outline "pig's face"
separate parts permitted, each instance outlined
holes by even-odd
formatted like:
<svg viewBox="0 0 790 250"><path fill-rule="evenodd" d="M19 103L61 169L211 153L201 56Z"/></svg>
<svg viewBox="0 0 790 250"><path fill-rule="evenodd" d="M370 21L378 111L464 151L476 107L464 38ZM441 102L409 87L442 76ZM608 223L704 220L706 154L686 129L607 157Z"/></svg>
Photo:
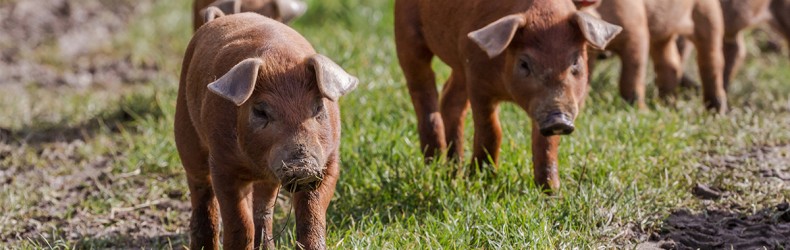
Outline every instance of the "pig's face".
<svg viewBox="0 0 790 250"><path fill-rule="evenodd" d="M266 83L260 92L251 97L249 105L242 105L239 119L240 135L243 129L245 134L239 138L241 146L245 153L262 168L268 168L283 184L285 189L291 191L298 191L304 189L313 190L323 178L324 170L328 157L332 150L332 134L334 125L330 123L328 105L335 105L331 102L326 103L319 91L314 80L300 81L291 82Z"/></svg>
<svg viewBox="0 0 790 250"><path fill-rule="evenodd" d="M522 14L507 16L469 34L470 38L486 52L490 58L500 57L504 60L501 78L505 80L505 86L514 101L525 110L544 136L569 134L574 131L574 123L586 94L588 78L586 52L586 43L597 48L602 48L619 32L620 28L583 13L577 13L566 17L552 18L529 18Z"/></svg>
<svg viewBox="0 0 790 250"><path fill-rule="evenodd" d="M574 131L574 122L587 90L587 72L585 44L584 39L578 30L570 25L561 25L550 30L527 32L517 38L522 47L512 49L505 55L505 65L504 72L506 79L510 79L505 85L516 103L524 109L538 126L543 136L569 134Z"/></svg>
<svg viewBox="0 0 790 250"><path fill-rule="evenodd" d="M303 63L288 69L282 69L276 65L266 65L261 59L253 58L242 61L222 77L208 86L210 90L221 97L233 102L238 106L236 126L238 144L243 154L257 169L271 172L283 185L286 190L292 191L311 190L317 188L324 176L327 161L338 145L338 111L335 101L341 96L356 87L357 79L349 75L329 59L320 55L314 55Z"/></svg>

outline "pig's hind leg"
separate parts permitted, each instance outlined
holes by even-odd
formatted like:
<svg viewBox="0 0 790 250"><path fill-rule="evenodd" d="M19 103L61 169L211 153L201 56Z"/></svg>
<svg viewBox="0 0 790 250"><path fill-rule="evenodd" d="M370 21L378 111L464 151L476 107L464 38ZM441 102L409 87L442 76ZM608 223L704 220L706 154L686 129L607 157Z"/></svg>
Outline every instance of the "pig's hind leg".
<svg viewBox="0 0 790 250"><path fill-rule="evenodd" d="M703 97L706 108L722 113L727 112L727 99L724 87L724 68L725 66L723 49L724 29L723 16L718 1L712 0L698 0L694 8L693 17L695 27L692 41L697 49L697 61L703 88Z"/></svg>
<svg viewBox="0 0 790 250"><path fill-rule="evenodd" d="M665 101L672 103L675 97L675 90L678 85L682 71L680 56L675 43L676 36L672 36L671 38L653 42L650 49L651 58L653 59L656 76L656 84L658 88L660 97Z"/></svg>
<svg viewBox="0 0 790 250"><path fill-rule="evenodd" d="M396 1L395 6L395 32L397 53L400 65L404 73L411 98L416 113L421 146L427 160L431 160L446 149L443 119L438 108L438 93L435 81L435 74L431 67L431 61L434 55L425 42L420 28L418 12L408 6L402 6L413 1Z"/></svg>
<svg viewBox="0 0 790 250"><path fill-rule="evenodd" d="M640 109L646 109L645 98L645 81L649 57L649 35L646 28L642 29L634 29L622 33L621 37L616 38L614 46L612 46L622 61L622 69L620 73L619 86L619 91L622 98L630 104L635 105Z"/></svg>
<svg viewBox="0 0 790 250"><path fill-rule="evenodd" d="M463 159L464 143L464 122L469 106L469 100L466 88L465 77L464 73L454 69L449 78L444 86L440 104L442 119L445 124L445 133L448 150L448 158L459 160Z"/></svg>
<svg viewBox="0 0 790 250"><path fill-rule="evenodd" d="M788 51L790 51L790 0L773 0L770 5L770 9L773 15L773 19L770 24L780 33L784 36L786 40L786 44L789 48Z"/></svg>

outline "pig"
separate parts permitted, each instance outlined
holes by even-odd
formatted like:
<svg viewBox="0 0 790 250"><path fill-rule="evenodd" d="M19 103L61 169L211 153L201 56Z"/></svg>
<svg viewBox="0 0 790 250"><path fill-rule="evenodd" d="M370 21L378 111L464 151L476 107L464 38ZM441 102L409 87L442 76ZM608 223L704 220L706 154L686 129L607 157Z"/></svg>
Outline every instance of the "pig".
<svg viewBox="0 0 790 250"><path fill-rule="evenodd" d="M193 6L193 28L196 30L205 23L206 9L212 6L220 10L223 15L218 15L221 16L245 12L255 12L284 23L288 23L294 19L304 14L307 9L307 4L299 0L195 0Z"/></svg>
<svg viewBox="0 0 790 250"><path fill-rule="evenodd" d="M686 36L698 49L698 65L703 85L703 100L706 107L720 113L727 112L727 97L723 87L723 72L724 62L722 50L722 40L724 33L722 12L718 0L605 0L584 10L600 16L604 20L623 27L623 34L614 39L609 47L622 60L622 68L619 83L619 91L622 98L641 109L645 109L645 81L649 56L653 59L659 95L665 100L671 101L679 84L682 72L681 59L674 40L681 36Z"/></svg>
<svg viewBox="0 0 790 250"><path fill-rule="evenodd" d="M222 218L224 249L251 249L261 245L265 248L273 249L272 234L273 207L280 189L292 192L295 213L297 242L305 249L325 249L326 209L332 197L339 174L339 157L340 121L337 99L357 87L358 80L328 58L316 52L309 42L297 32L283 24L255 13L243 13L215 19L198 29L188 46L183 62L177 100L174 127L176 145L187 176L192 208L190 227L190 249L218 249L219 228L218 217Z"/></svg>
<svg viewBox="0 0 790 250"><path fill-rule="evenodd" d="M621 28L584 13L577 12L571 0L522 0L518 1L452 0L395 0L395 33L397 54L416 114L421 148L428 161L445 152L452 159L461 159L463 155L463 122L470 105L474 121L473 172L480 170L496 170L502 134L498 117L498 104L503 101L513 102L526 111L531 121L533 164L535 184L551 194L560 187L557 158L560 136L574 132L574 121L578 115L587 91L586 45L601 49L620 32ZM435 55L453 69L450 77L444 86L439 100L431 63ZM483 168L490 163L494 168Z"/></svg>
<svg viewBox="0 0 790 250"><path fill-rule="evenodd" d="M790 46L790 0L772 0L770 8L772 15L772 19L771 23L773 27L781 33L784 37L789 48Z"/></svg>
<svg viewBox="0 0 790 250"><path fill-rule="evenodd" d="M723 11L725 28L723 43L723 50L725 63L724 72L724 89L727 90L735 74L740 67L746 55L743 33L743 30L764 22L769 22L778 32L784 36L790 46L790 0L719 0ZM677 44L683 57L685 60L690 51L690 46L685 45L685 40L680 39ZM688 85L695 85L689 76L684 74L682 82L684 82Z"/></svg>

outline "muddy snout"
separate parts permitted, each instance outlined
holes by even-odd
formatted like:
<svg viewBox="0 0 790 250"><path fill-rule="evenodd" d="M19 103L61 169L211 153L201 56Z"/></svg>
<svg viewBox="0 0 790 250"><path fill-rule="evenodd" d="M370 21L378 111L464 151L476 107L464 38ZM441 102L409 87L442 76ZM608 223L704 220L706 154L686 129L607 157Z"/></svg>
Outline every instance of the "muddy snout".
<svg viewBox="0 0 790 250"><path fill-rule="evenodd" d="M560 135L564 135L571 134L575 129L574 123L572 118L568 115L564 113L560 112L553 112L546 117L539 125L540 129L540 133L544 136Z"/></svg>
<svg viewBox="0 0 790 250"><path fill-rule="evenodd" d="M282 183L284 189L293 192L315 190L320 184L323 179L324 172L322 167L314 157L301 157L299 158L294 158L283 161L280 171L277 171L278 177Z"/></svg>

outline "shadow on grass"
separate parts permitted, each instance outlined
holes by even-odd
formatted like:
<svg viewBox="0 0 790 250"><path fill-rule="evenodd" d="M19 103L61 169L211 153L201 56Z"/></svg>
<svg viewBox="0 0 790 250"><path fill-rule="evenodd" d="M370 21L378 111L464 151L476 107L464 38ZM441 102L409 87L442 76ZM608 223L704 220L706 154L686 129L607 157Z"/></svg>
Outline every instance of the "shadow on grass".
<svg viewBox="0 0 790 250"><path fill-rule="evenodd" d="M154 95L132 95L116 103L116 108L105 111L90 119L77 124L71 125L65 122L50 124L41 124L16 130L0 128L0 142L7 143L23 144L36 146L41 144L57 142L69 142L77 140L84 141L102 131L107 131L112 133L116 133L120 132L123 125L140 119L149 116L156 118L162 117L164 115L157 102Z"/></svg>

